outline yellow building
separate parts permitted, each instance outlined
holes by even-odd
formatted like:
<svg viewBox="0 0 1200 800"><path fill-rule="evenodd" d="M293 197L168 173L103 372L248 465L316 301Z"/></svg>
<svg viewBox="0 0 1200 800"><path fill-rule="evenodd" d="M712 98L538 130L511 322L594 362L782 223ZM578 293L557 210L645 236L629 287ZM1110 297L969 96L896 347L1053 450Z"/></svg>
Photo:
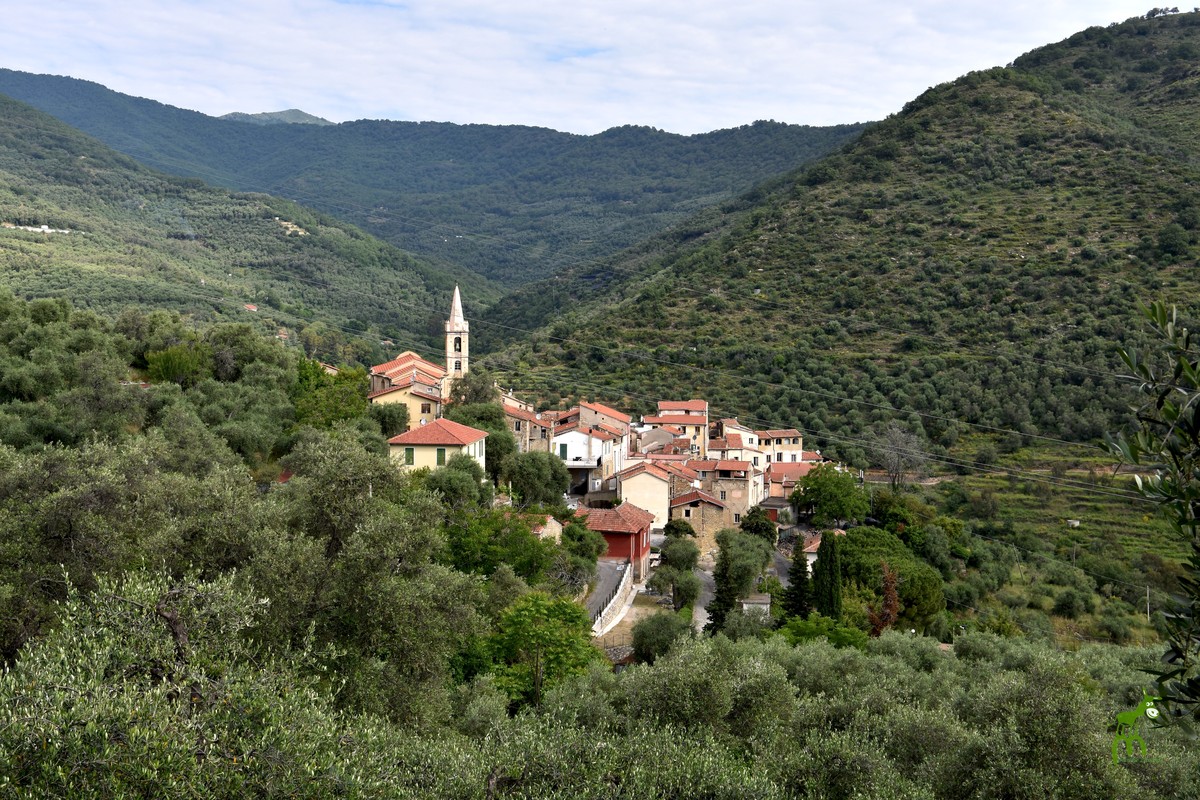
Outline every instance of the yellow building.
<svg viewBox="0 0 1200 800"><path fill-rule="evenodd" d="M390 456L402 469L427 467L433 469L443 466L456 454L463 453L473 458L486 470L485 451L486 432L442 418L409 430L388 440Z"/></svg>

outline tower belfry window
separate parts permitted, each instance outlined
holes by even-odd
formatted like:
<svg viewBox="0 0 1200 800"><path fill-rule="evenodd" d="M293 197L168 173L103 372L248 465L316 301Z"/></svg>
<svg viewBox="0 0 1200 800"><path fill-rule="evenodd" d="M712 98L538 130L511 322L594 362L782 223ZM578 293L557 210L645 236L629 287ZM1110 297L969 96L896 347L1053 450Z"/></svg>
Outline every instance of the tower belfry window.
<svg viewBox="0 0 1200 800"><path fill-rule="evenodd" d="M453 342L454 352L462 352L462 341L461 337L455 337Z"/></svg>
<svg viewBox="0 0 1200 800"><path fill-rule="evenodd" d="M461 371L461 361L455 361L454 364L454 370L457 371Z"/></svg>

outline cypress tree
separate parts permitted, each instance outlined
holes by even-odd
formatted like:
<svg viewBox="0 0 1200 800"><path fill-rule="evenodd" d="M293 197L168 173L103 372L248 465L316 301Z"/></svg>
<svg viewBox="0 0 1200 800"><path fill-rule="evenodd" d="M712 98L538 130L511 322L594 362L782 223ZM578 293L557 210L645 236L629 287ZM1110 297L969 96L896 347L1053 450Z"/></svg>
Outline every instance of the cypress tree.
<svg viewBox="0 0 1200 800"><path fill-rule="evenodd" d="M789 585L784 594L783 600L784 608L789 616L796 616L806 619L811 613L813 609L813 588L805 555L801 552L795 555L788 573Z"/></svg>
<svg viewBox="0 0 1200 800"><path fill-rule="evenodd" d="M813 590L815 610L832 619L839 620L841 615L842 597L840 554L836 536L831 532L827 532L823 537L817 552L817 559L813 572Z"/></svg>

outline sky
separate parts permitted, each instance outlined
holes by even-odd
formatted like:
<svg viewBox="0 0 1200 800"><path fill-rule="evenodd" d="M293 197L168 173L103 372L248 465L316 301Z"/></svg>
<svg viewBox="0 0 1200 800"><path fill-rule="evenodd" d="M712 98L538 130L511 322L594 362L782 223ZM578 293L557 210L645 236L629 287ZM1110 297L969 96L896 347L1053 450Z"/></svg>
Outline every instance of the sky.
<svg viewBox="0 0 1200 800"><path fill-rule="evenodd" d="M768 120L813 126L881 120L930 87L975 70L1004 65L1031 49L1060 40L1088 27L1122 21L1150 10L1146 0L958 0L866 0L844 3L809 0L558 0L56 0L6 12L0 34L0 67L91 80L116 91L214 115L297 108L335 122L368 119L531 125L587 135L630 123L688 135Z"/></svg>

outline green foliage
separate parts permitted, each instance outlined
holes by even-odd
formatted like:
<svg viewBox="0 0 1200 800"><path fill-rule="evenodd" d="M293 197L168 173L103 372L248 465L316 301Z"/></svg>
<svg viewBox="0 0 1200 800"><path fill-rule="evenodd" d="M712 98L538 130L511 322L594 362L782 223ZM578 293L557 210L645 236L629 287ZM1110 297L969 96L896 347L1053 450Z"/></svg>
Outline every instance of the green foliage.
<svg viewBox="0 0 1200 800"><path fill-rule="evenodd" d="M814 611L806 617L793 616L777 631L783 639L792 645L824 638L836 647L855 647L859 649L865 649L868 639L867 633L857 628L840 624L836 620Z"/></svg>
<svg viewBox="0 0 1200 800"><path fill-rule="evenodd" d="M563 496L570 484L570 475L562 461L551 453L538 451L514 453L507 456L501 465L501 473L506 481L511 485L513 493L523 507L560 504Z"/></svg>
<svg viewBox="0 0 1200 800"><path fill-rule="evenodd" d="M830 532L823 536L817 551L817 559L814 565L812 586L813 604L815 611L835 621L840 620L842 609L842 570L839 537Z"/></svg>
<svg viewBox="0 0 1200 800"><path fill-rule="evenodd" d="M233 189L302 197L383 238L455 267L441 280L448 294L457 280L472 297L482 274L509 286L551 276L565 263L591 262L621 250L694 214L698 202L715 205L781 172L832 151L863 129L861 124L814 127L764 122L687 137L645 127L621 126L589 137L529 127L367 120L332 126L292 125L260 126L196 115L67 78L4 71L0 73L0 92L42 109L157 170L200 176ZM442 224L413 227L411 219L430 219L433 214ZM447 238L446 225L463 235ZM187 236L188 228L178 225L177 235Z"/></svg>
<svg viewBox="0 0 1200 800"><path fill-rule="evenodd" d="M692 525L687 520L677 517L669 520L664 527L663 532L668 540L673 538L686 536L695 538L696 533Z"/></svg>
<svg viewBox="0 0 1200 800"><path fill-rule="evenodd" d="M485 405L498 405L500 401L500 391L495 382L495 378L490 371L476 367L452 382L449 403L456 406Z"/></svg>
<svg viewBox="0 0 1200 800"><path fill-rule="evenodd" d="M737 608L738 600L751 592L756 581L770 561L773 550L770 544L760 537L744 534L734 529L724 529L716 535L719 550L713 574L715 585L714 599L707 607L709 620L706 630L714 634L724 628L727 616Z"/></svg>
<svg viewBox="0 0 1200 800"><path fill-rule="evenodd" d="M744 534L758 536L774 546L778 538L778 529L774 522L768 517L766 511L760 506L754 506L743 516L739 528Z"/></svg>
<svg viewBox="0 0 1200 800"><path fill-rule="evenodd" d="M1168 646L1163 658L1164 666L1156 671L1159 694L1170 721L1185 721L1194 728L1200 721L1200 351L1192 332L1181 323L1176 310L1158 301L1142 309L1155 337L1156 350L1146 356L1131 348L1120 351L1123 359L1139 383L1144 400L1137 413L1139 428L1131 435L1109 440L1110 448L1129 463L1147 466L1154 471L1149 476L1136 476L1139 492L1158 507L1188 551L1184 574L1179 577L1180 594L1164 617Z"/></svg>
<svg viewBox="0 0 1200 800"><path fill-rule="evenodd" d="M811 614L814 608L814 592L806 555L801 552L795 552L788 574L789 583L784 593L783 600L784 609L787 615L806 618Z"/></svg>
<svg viewBox="0 0 1200 800"><path fill-rule="evenodd" d="M642 663L653 664L657 658L666 654L679 639L695 636L689 620L676 613L661 612L643 617L635 623L632 633L634 653L638 661Z"/></svg>
<svg viewBox="0 0 1200 800"><path fill-rule="evenodd" d="M566 598L553 598L541 592L532 592L522 596L501 614L491 641L493 655L498 665L495 671L497 683L514 702L540 705L543 692L561 681L584 672L589 664L602 656L590 643L591 625L586 612L581 606Z"/></svg>
<svg viewBox="0 0 1200 800"><path fill-rule="evenodd" d="M902 606L900 616L902 627L911 627L923 631L946 606L942 590L942 579L939 573L912 553L897 536L877 528L863 526L851 529L844 537L839 537L842 573L846 580L854 582L878 595L882 599L881 589L883 577L882 565L885 561L899 576L899 598ZM820 556L818 552L818 569L820 564Z"/></svg>
<svg viewBox="0 0 1200 800"><path fill-rule="evenodd" d="M836 525L849 520L858 520L864 518L870 509L869 498L865 490L859 485L856 477L851 473L838 470L834 464L820 464L800 479L799 485L790 498L794 506L811 509L813 522L818 525Z"/></svg>

